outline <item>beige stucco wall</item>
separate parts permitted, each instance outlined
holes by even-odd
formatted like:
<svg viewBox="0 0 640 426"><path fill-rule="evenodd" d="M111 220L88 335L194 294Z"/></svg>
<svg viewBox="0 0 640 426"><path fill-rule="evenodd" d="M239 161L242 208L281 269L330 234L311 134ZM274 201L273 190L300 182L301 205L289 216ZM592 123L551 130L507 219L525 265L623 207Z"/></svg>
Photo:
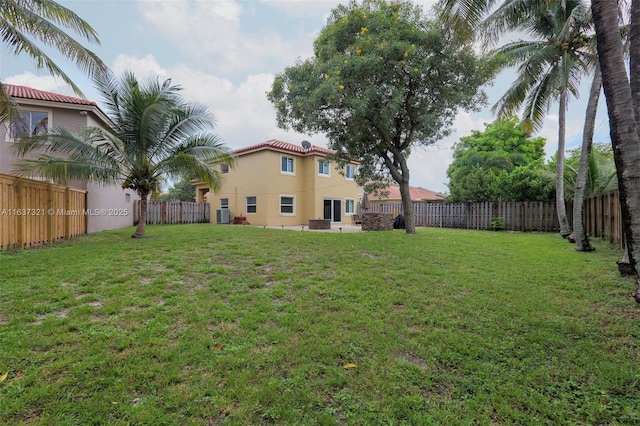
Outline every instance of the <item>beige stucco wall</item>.
<svg viewBox="0 0 640 426"><path fill-rule="evenodd" d="M133 226L133 201L139 197L131 190L122 190L118 185L106 186L77 181L68 182L70 187L88 190L87 201L87 226L88 233ZM90 111L85 114L80 111L89 110L90 106L73 106L72 109L53 107L37 101L34 105L26 104L22 105L23 110L48 112L49 118L49 130L58 127L65 127L71 129L75 129L86 126L101 126L105 124ZM6 125L0 125L0 173L13 174L14 164L16 157L11 148L13 141L8 137Z"/></svg>
<svg viewBox="0 0 640 426"><path fill-rule="evenodd" d="M246 216L248 222L253 225L279 226L306 225L309 219L323 218L324 199L341 200L342 215L340 223L351 223L351 217L345 214L345 200L350 199L357 203L359 188L353 180L348 180L330 165L329 177L319 176L317 161L323 157L316 155L306 156L272 150L264 150L237 156L235 168L229 170L225 177L222 190L215 194L209 192L207 200L210 204L212 221L216 222L216 210L220 208L220 199L228 199L231 216ZM294 214L280 214L280 200L281 196L294 197ZM282 155L295 159L292 174L281 172ZM257 213L246 213L246 197L256 196L257 206ZM197 202L206 190L203 185L198 185L197 192Z"/></svg>

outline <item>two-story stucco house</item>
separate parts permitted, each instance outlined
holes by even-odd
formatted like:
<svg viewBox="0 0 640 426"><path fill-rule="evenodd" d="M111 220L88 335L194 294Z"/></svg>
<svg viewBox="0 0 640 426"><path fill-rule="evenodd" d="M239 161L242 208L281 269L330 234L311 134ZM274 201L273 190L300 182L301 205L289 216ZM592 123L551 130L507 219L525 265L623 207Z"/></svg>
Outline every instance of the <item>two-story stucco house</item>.
<svg viewBox="0 0 640 426"><path fill-rule="evenodd" d="M74 129L87 126L98 126L107 128L111 125L108 117L103 113L95 102L73 97L21 86L5 84L5 88L11 97L19 104L28 128L16 128L24 125L14 125L13 129L7 122L0 126L0 173L14 175L14 162L16 158L11 146L14 142L14 135L23 134L35 135L47 133L48 129L59 127ZM85 182L74 181L69 183L70 187L87 191L87 207L95 212L105 212L105 214L95 214L87 217L87 232L95 232L104 230L121 228L133 225L133 201L138 198L134 191L122 189L118 186L106 186Z"/></svg>
<svg viewBox="0 0 640 426"><path fill-rule="evenodd" d="M271 140L235 150L233 154L236 162L234 168L229 168L225 165L218 165L224 175L224 184L218 193L209 192L209 188L203 185L197 185L196 201L207 200L210 204L212 222L216 222L221 216L217 210L227 208L232 221L234 216L246 217L246 221L253 225L279 226L304 225L311 219L329 219L333 223L351 223L363 190L353 181L359 164L354 160L341 171L325 157L332 152L327 149L306 143L302 146L276 140Z"/></svg>

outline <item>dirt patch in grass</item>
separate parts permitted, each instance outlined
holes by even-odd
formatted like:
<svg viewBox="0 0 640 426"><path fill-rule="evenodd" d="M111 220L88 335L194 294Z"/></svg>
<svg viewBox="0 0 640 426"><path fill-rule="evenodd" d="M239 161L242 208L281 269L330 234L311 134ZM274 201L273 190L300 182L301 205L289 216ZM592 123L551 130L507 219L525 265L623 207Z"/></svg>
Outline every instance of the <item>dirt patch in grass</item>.
<svg viewBox="0 0 640 426"><path fill-rule="evenodd" d="M417 366L421 368L428 368L429 366L428 362L419 356L413 353L401 353L396 356L399 360L407 362Z"/></svg>

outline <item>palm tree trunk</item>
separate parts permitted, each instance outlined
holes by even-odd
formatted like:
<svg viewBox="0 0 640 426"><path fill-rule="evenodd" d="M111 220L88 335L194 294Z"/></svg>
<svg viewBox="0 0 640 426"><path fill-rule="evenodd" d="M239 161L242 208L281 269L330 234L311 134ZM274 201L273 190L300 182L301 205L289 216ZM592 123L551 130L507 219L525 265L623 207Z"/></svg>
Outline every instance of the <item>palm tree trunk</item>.
<svg viewBox="0 0 640 426"><path fill-rule="evenodd" d="M585 116L585 120L581 153L574 194L573 219L573 233L577 251L591 251L595 250L590 244L589 240L584 228L583 217L583 208L584 196L586 188L588 169L592 146L598 102L602 84L602 76L599 65L597 64L591 87Z"/></svg>
<svg viewBox="0 0 640 426"><path fill-rule="evenodd" d="M148 194L146 193L139 192L140 200L140 216L139 221L134 234L133 233L132 238L142 238L145 232L146 226L147 215L148 203Z"/></svg>
<svg viewBox="0 0 640 426"><path fill-rule="evenodd" d="M640 255L640 139L636 122L631 87L626 72L622 43L618 23L618 0L592 0L592 11L597 37L597 45L609 118L610 133L617 173L623 224L628 251L636 280L635 300L640 304L640 271L639 267ZM640 49L640 44L632 42L631 51ZM638 58L638 54L632 54L630 58ZM636 20L631 24L640 25ZM633 6L638 7L635 0Z"/></svg>
<svg viewBox="0 0 640 426"><path fill-rule="evenodd" d="M564 189L565 147L566 121L566 116L568 93L565 88L560 96L559 117L559 132L557 158L556 183L556 204L557 212L560 228L560 234L564 239L571 234L571 229L568 220L566 209Z"/></svg>
<svg viewBox="0 0 640 426"><path fill-rule="evenodd" d="M636 0L632 0L629 39L630 45L629 56L630 82L632 101L634 105L634 111L635 117L640 117L640 2Z"/></svg>

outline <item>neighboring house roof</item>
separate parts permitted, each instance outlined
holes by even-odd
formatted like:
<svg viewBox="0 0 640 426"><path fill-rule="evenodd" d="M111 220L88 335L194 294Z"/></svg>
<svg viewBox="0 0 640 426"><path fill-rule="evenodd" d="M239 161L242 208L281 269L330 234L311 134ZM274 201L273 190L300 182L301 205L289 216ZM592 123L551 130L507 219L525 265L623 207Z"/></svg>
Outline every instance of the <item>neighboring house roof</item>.
<svg viewBox="0 0 640 426"><path fill-rule="evenodd" d="M113 127L113 124L106 114L100 109L97 103L89 100L79 98L55 93L18 85L4 84L3 85L7 93L19 103L44 106L48 106L52 103L59 104L59 107L82 111L90 111L109 127Z"/></svg>
<svg viewBox="0 0 640 426"><path fill-rule="evenodd" d="M433 191L420 187L409 187L410 195L411 200L418 201L441 201L445 198L443 195ZM401 199L400 189L398 185L392 185L381 191L389 193L387 197L381 196L379 197L372 193L370 200Z"/></svg>
<svg viewBox="0 0 640 426"><path fill-rule="evenodd" d="M83 99L35 89L24 86L13 85L9 84L3 84L7 92L11 97L16 98L64 103L83 105L93 106L97 107L97 103Z"/></svg>
<svg viewBox="0 0 640 426"><path fill-rule="evenodd" d="M268 141L234 150L232 154L239 155L262 150L269 149L287 152L294 154L304 155L313 154L327 155L333 153L331 150L319 146L313 145L306 149L304 147L274 139Z"/></svg>

